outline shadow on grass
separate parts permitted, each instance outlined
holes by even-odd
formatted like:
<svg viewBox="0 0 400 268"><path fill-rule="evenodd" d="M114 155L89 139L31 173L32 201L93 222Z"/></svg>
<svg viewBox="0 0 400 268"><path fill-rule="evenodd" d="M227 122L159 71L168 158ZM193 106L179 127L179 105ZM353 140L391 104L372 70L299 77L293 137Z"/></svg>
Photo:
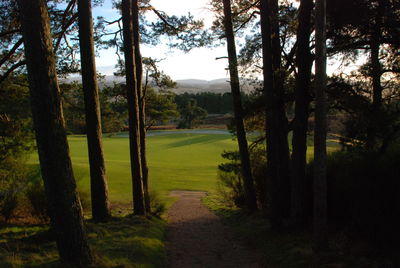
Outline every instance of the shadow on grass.
<svg viewBox="0 0 400 268"><path fill-rule="evenodd" d="M225 140L229 137L225 135L197 135L195 136L189 137L185 139L179 138L179 141L175 142L172 142L165 146L168 148L174 148L198 144L205 144L212 143L220 141Z"/></svg>
<svg viewBox="0 0 400 268"><path fill-rule="evenodd" d="M165 222L159 219L130 216L115 218L106 223L97 223L87 222L87 229L89 242L97 261L96 267L160 267L163 263L165 254L164 245L164 236ZM66 267L61 265L58 261L58 254L53 237L49 232L47 225L35 226L9 226L5 227L0 230L0 267Z"/></svg>

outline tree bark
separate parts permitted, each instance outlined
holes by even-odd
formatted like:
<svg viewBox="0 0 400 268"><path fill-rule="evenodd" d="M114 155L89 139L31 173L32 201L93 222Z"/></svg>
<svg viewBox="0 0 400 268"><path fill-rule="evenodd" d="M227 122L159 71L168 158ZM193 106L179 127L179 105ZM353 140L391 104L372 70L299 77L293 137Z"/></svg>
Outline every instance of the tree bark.
<svg viewBox="0 0 400 268"><path fill-rule="evenodd" d="M230 0L223 0L224 8L224 24L227 43L228 55L229 61L230 81L233 100L233 104L239 148L240 157L241 159L242 173L244 181L245 196L247 209L254 212L257 208L257 202L255 192L253 179L251 171L250 161L247 140L243 120L243 111L241 99L239 79L237 58L233 28L232 23L231 5Z"/></svg>
<svg viewBox="0 0 400 268"><path fill-rule="evenodd" d="M84 225L81 204L76 189L66 136L59 89L55 65L55 58L52 47L49 18L45 0L17 0L20 11L24 42L25 54L27 62L32 112L42 175L44 182L52 226L56 233L56 241L61 261L76 267L87 267L94 261L87 240Z"/></svg>
<svg viewBox="0 0 400 268"><path fill-rule="evenodd" d="M327 119L327 111L326 88L327 79L326 70L326 0L316 0L316 22L315 26L316 44L316 61L315 65L316 85L316 96L314 142L314 214L314 242L316 251L323 249L327 244L327 189L326 166L326 158L327 160L326 149Z"/></svg>
<svg viewBox="0 0 400 268"><path fill-rule="evenodd" d="M106 175L103 149L102 142L102 133L99 98L99 91L96 74L92 15L91 0L78 0L79 34L79 38L81 58L82 80L83 86L85 107L86 125L90 168L91 188L91 194L92 216L95 221L105 221L111 216L108 195L108 187Z"/></svg>
<svg viewBox="0 0 400 268"><path fill-rule="evenodd" d="M295 99L295 115L293 127L292 150L292 154L291 158L292 162L291 201L291 216L294 224L301 223L304 219L304 204L305 174L307 147L307 137L310 97L311 72L312 66L312 58L310 48L311 18L311 14L313 7L313 0L300 0L297 34L297 42L298 46L297 51L296 62L298 70L298 74L296 78Z"/></svg>
<svg viewBox="0 0 400 268"><path fill-rule="evenodd" d="M133 200L134 214L139 215L145 215L146 213L144 195L141 162L140 135L139 110L139 106L137 90L136 69L134 57L133 23L132 10L132 4L131 0L122 0L121 10L122 8L123 34L123 38L125 63L126 79L127 92L129 116L129 129L130 151L131 168L133 192Z"/></svg>
<svg viewBox="0 0 400 268"><path fill-rule="evenodd" d="M379 59L380 53L380 45L379 40L381 37L381 28L378 22L378 25L376 25L371 38L370 47L370 60L371 68L370 75L372 82L372 101L370 118L367 131L367 138L366 145L367 149L372 150L377 149L377 134L379 130L379 121L382 117L382 95L383 89L381 81L382 71L382 67L381 63Z"/></svg>
<svg viewBox="0 0 400 268"><path fill-rule="evenodd" d="M269 15L270 11L269 7L268 0L260 0L260 7L261 27L262 41L263 65L263 81L264 79L263 91L266 108L265 128L267 145L267 172L271 180L275 169L273 160L275 157L273 153L275 152L274 147L277 143L276 140L276 135L273 130L274 130L276 115L275 109L273 108L275 104L273 72L272 61L272 55L271 24ZM277 192L272 181L270 183L266 183L266 187L265 191L269 192L271 205L271 215L274 219L274 203L276 199ZM267 209L268 204L262 205Z"/></svg>
<svg viewBox="0 0 400 268"><path fill-rule="evenodd" d="M261 0L260 5L263 57L264 95L266 103L266 126L267 148L267 175L270 182L269 186L271 223L273 229L281 229L283 225L283 219L288 216L290 209L290 182L289 171L290 167L289 158L289 150L287 137L288 131L288 124L286 116L284 98L284 76L281 67L281 50L279 36L278 5L278 1L274 0Z"/></svg>
<svg viewBox="0 0 400 268"><path fill-rule="evenodd" d="M148 170L146 148L146 137L145 114L145 98L142 85L143 77L143 66L141 53L140 48L139 16L139 11L138 0L133 0L132 7L134 40L135 48L136 77L137 81L137 91L139 106L139 113L140 133L141 163L142 169L145 204L148 214L151 210L150 204L149 187Z"/></svg>

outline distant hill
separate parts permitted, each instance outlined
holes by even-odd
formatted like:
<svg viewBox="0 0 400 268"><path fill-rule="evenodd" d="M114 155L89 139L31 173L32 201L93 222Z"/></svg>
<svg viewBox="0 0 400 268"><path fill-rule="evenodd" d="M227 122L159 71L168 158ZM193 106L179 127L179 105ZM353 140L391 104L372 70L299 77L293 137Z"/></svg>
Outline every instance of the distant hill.
<svg viewBox="0 0 400 268"><path fill-rule="evenodd" d="M190 79L180 80L176 80L177 84L177 87L170 90L177 94L188 93L197 93L206 92L221 93L230 92L229 79L225 78L210 80ZM104 80L100 82L100 87L109 86L115 83L125 83L125 77L118 77L109 75L111 76L105 76ZM72 76L66 79L60 79L61 83L66 82L81 82L81 76ZM254 89L254 86L250 84L250 80L245 80L242 87L245 92L248 92Z"/></svg>

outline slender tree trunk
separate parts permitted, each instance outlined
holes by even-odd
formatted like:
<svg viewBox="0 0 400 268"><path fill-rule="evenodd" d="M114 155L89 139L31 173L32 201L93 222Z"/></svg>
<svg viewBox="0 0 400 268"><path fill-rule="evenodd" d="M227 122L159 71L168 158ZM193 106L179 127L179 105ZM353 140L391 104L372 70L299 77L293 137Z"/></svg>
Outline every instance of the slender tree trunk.
<svg viewBox="0 0 400 268"><path fill-rule="evenodd" d="M278 0L270 0L272 36L272 51L274 88L275 96L277 121L276 122L277 144L276 151L277 171L276 175L279 192L278 198L279 202L279 210L278 212L282 218L288 218L290 214L290 160L288 138L288 120L286 114L284 92L285 71L282 70L281 61L281 50L279 25L278 10L279 9Z"/></svg>
<svg viewBox="0 0 400 268"><path fill-rule="evenodd" d="M140 50L140 43L139 20L139 11L138 0L133 0L132 7L134 40L135 48L136 77L137 81L137 91L139 106L139 114L140 132L141 158L141 162L143 177L143 182L145 202L146 209L149 214L151 209L150 204L149 188L148 175L148 170L146 148L146 137L145 114L145 98L143 90L142 82L143 78L143 67L142 58Z"/></svg>
<svg viewBox="0 0 400 268"><path fill-rule="evenodd" d="M291 195L291 214L294 224L301 223L304 219L304 203L305 175L307 144L307 136L309 112L312 59L310 48L311 18L311 14L313 7L313 0L300 0L297 34L297 42L298 44L296 62L298 70L298 74L296 79L295 100L295 113L292 143L292 177L291 186L292 190Z"/></svg>
<svg viewBox="0 0 400 268"><path fill-rule="evenodd" d="M277 151L273 147L277 145L276 137L276 133L274 133L274 129L276 129L276 116L274 88L272 60L271 23L269 14L270 12L268 0L261 0L260 3L261 27L262 41L263 63L263 79L264 81L263 92L265 100L266 110L266 130L265 128L267 144L267 174L269 174L270 179L273 179L271 174L275 174L276 166L274 162L275 157L273 153ZM271 213L272 218L275 218L274 204L278 193L273 181L271 180L269 184L267 183L265 191L270 193ZM265 209L269 204L264 204Z"/></svg>
<svg viewBox="0 0 400 268"><path fill-rule="evenodd" d="M233 29L232 22L231 5L230 0L223 0L224 8L224 20L225 32L227 40L227 44L231 85L235 118L241 163L244 182L245 195L247 208L251 211L255 211L257 208L257 204L253 179L251 171L250 161L246 136L243 120L243 111L241 99L237 59L234 34Z"/></svg>
<svg viewBox="0 0 400 268"><path fill-rule="evenodd" d="M315 248L317 251L327 246L327 198L326 155L327 116L326 83L327 83L326 66L326 0L316 0L316 61L315 65L316 85L315 129L314 134L314 236Z"/></svg>
<svg viewBox="0 0 400 268"><path fill-rule="evenodd" d="M49 19L45 0L17 0L20 11L30 89L32 111L42 175L44 182L52 226L56 233L56 240L61 262L80 267L88 267L93 260L86 236L83 219L81 204L76 189L66 136L59 89L55 65L55 58L52 47Z"/></svg>
<svg viewBox="0 0 400 268"><path fill-rule="evenodd" d="M379 59L380 49L379 41L380 35L377 30L372 39L370 46L370 55L371 69L370 76L372 79L372 88L373 92L372 97L372 102L370 118L367 133L367 143L366 145L367 149L374 150L377 146L377 134L379 130L379 121L382 117L382 94L383 88L381 82L382 71L382 67Z"/></svg>
<svg viewBox="0 0 400 268"><path fill-rule="evenodd" d="M270 184L269 194L270 193L271 222L274 229L281 229L283 223L283 219L288 216L290 209L290 183L289 170L290 166L289 159L289 150L287 137L288 131L288 124L286 116L284 98L284 76L281 67L281 52L279 36L278 7L278 1L274 0L261 0L260 4L263 57L264 93L266 104L266 126L267 148L267 157L268 161L267 165Z"/></svg>
<svg viewBox="0 0 400 268"><path fill-rule="evenodd" d="M129 131L130 149L131 169L133 189L133 199L134 213L137 215L142 215L146 214L142 176L140 139L139 106L137 91L136 70L134 55L133 25L132 10L132 4L131 0L122 0L121 10L122 8L124 54L125 58L126 81L128 102L129 118Z"/></svg>
<svg viewBox="0 0 400 268"><path fill-rule="evenodd" d="M79 32L79 37L81 57L82 80L84 93L86 123L90 169L91 186L92 216L95 221L105 221L111 216L108 197L108 187L106 175L103 149L102 142L102 133L99 98L99 91L96 74L92 15L91 4L91 0L78 0Z"/></svg>

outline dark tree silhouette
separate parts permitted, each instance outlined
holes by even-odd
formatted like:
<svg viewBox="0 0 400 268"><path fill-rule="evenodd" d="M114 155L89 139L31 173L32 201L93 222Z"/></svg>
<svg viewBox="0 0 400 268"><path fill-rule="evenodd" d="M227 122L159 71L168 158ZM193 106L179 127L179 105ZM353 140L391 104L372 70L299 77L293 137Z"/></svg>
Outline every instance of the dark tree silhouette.
<svg viewBox="0 0 400 268"><path fill-rule="evenodd" d="M324 248L327 243L327 191L326 162L327 158L326 151L327 114L326 86L327 82L326 67L326 0L317 0L316 3L315 36L316 44L316 57L315 72L316 78L315 85L316 89L315 118L314 145L314 181L313 185L314 189L314 230L315 248L316 250Z"/></svg>
<svg viewBox="0 0 400 268"><path fill-rule="evenodd" d="M298 73L296 77L295 100L295 117L293 121L292 156L291 157L292 162L291 201L291 215L295 224L301 222L304 216L304 201L305 175L307 144L307 137L309 110L309 106L311 99L310 94L311 72L313 59L311 54L310 47L311 21L311 13L313 9L313 0L301 0L299 10L297 34L297 49L296 64L298 69Z"/></svg>
<svg viewBox="0 0 400 268"><path fill-rule="evenodd" d="M79 38L81 58L82 80L84 94L87 138L88 144L88 150L90 167L91 189L91 196L92 216L95 221L105 221L111 216L108 197L108 189L102 143L102 133L99 98L99 92L96 73L92 16L91 5L91 0L78 0L79 32Z"/></svg>
<svg viewBox="0 0 400 268"><path fill-rule="evenodd" d="M85 232L81 205L76 188L65 130L58 83L51 37L49 19L45 0L18 0L18 6L20 11L25 53L27 62L32 111L42 175L44 182L51 220L51 224L56 234L56 239L61 261L76 266L88 267L93 261Z"/></svg>
<svg viewBox="0 0 400 268"><path fill-rule="evenodd" d="M282 227L283 219L288 216L290 208L289 160L289 153L287 136L288 130L288 123L285 112L284 91L284 76L281 64L281 47L279 37L278 0L261 0L260 5L262 39L263 57L264 93L266 104L266 126L267 148L267 166L270 183L270 197L271 221L273 229L278 229Z"/></svg>
<svg viewBox="0 0 400 268"><path fill-rule="evenodd" d="M146 211L144 193L141 163L140 134L139 107L136 72L133 32L132 1L130 0L123 0L121 4L123 27L123 40L125 63L126 80L128 104L129 126L130 155L133 192L133 201L134 213L138 215L145 215Z"/></svg>
<svg viewBox="0 0 400 268"><path fill-rule="evenodd" d="M132 3L133 30L133 35L135 47L134 53L135 55L137 90L139 109L140 136L141 162L143 181L145 204L147 212L151 212L148 180L148 174L149 172L147 163L146 146L146 137L145 114L145 93L143 89L143 67L142 58L140 50L140 42L139 11L139 7L138 0L133 0Z"/></svg>
<svg viewBox="0 0 400 268"><path fill-rule="evenodd" d="M241 161L242 173L244 180L244 184L246 204L247 209L251 211L257 210L257 203L250 163L247 139L243 121L243 111L241 99L239 78L238 69L237 57L235 43L235 39L233 30L231 4L230 0L223 0L224 10L224 22L225 34L227 41L227 47L228 53L231 89L233 100L233 104L239 149Z"/></svg>

